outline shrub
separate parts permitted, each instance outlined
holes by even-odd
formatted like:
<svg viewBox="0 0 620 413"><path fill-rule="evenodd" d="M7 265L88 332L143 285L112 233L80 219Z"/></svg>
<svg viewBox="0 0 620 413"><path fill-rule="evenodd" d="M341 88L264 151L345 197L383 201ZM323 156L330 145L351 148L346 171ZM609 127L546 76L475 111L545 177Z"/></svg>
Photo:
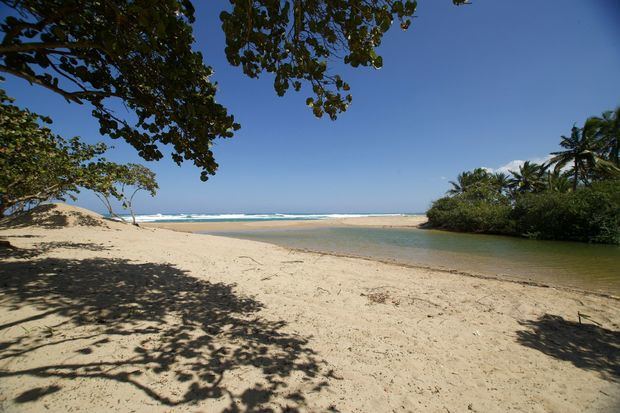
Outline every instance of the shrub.
<svg viewBox="0 0 620 413"><path fill-rule="evenodd" d="M591 187L582 188L577 191L563 194L549 191L538 194L525 194L517 198L514 207L512 218L516 223L517 230L521 235L541 239L569 240L602 243L620 243L620 181L607 181L596 183Z"/></svg>
<svg viewBox="0 0 620 413"><path fill-rule="evenodd" d="M563 193L552 191L519 194L512 203L506 198L494 196L483 199L469 197L465 194L438 199L427 212L430 227L458 231L512 235L541 239L578 241L600 243L620 244L620 180L609 180L594 183L591 187L580 188L575 192Z"/></svg>
<svg viewBox="0 0 620 413"><path fill-rule="evenodd" d="M460 196L454 197L445 197L435 201L427 213L429 224L432 227L457 231L505 234L513 232L513 225L509 218L512 209L508 203L492 202L485 200L470 199Z"/></svg>

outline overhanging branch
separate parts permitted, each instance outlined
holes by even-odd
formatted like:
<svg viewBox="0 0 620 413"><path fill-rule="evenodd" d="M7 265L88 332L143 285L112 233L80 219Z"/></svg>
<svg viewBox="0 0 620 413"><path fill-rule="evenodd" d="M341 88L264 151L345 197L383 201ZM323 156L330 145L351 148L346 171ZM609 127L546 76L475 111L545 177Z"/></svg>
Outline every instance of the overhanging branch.
<svg viewBox="0 0 620 413"><path fill-rule="evenodd" d="M16 44L6 45L0 45L0 54L19 52L24 52L51 49L78 49L99 48L96 44L89 42L85 42L60 42L54 43L36 42Z"/></svg>
<svg viewBox="0 0 620 413"><path fill-rule="evenodd" d="M26 80L32 84L33 83L37 84L63 96L67 101L74 102L82 105L82 101L72 93L64 90L52 85L45 82L35 76L15 70L3 65L0 65L0 71L3 72L8 73Z"/></svg>

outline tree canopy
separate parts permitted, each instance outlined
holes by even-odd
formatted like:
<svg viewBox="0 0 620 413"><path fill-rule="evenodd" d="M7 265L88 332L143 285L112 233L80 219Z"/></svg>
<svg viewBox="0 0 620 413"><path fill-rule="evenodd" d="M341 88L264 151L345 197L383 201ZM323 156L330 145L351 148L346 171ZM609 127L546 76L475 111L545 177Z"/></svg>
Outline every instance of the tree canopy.
<svg viewBox="0 0 620 413"><path fill-rule="evenodd" d="M22 0L0 0L14 11L0 25L0 30L4 35L0 45L0 70L56 92L70 102L91 104L102 134L127 140L146 161L162 159L161 145L171 145L173 160L178 164L187 159L202 169L201 179L205 180L218 169L211 148L215 138L230 138L240 126L222 105L216 102L216 84L210 77L214 70L203 61L201 53L192 50L193 39L194 9L191 0ZM274 85L277 95L283 95L291 86L299 91L305 82L313 91L307 102L318 118L325 113L334 120L352 101L347 82L329 69L339 59L351 66L382 66L382 59L375 51L395 19L404 30L408 28L418 4L409 0L338 0L329 2L318 0L256 0L244 1L230 0L231 6L220 14L226 41L226 55L230 64L241 67L246 76L257 77L264 72L275 74ZM111 103L120 99L136 116L123 116L113 111ZM468 0L452 0L455 5L466 4Z"/></svg>
<svg viewBox="0 0 620 413"><path fill-rule="evenodd" d="M109 162L107 162L98 169L101 171L100 176L89 183L86 188L92 190L98 198L102 201L110 216L120 218L113 210L111 199L114 198L121 202L123 208L130 211L133 225L138 225L136 221L133 203L135 195L140 191L147 191L151 196L155 196L158 188L155 173L146 167L142 165L130 163L125 165L121 165Z"/></svg>
<svg viewBox="0 0 620 413"><path fill-rule="evenodd" d="M74 192L91 178L97 163L101 161L100 155L107 149L103 144L90 145L82 143L77 137L67 140L51 132L49 128L40 125L39 122L50 123L49 119L13 105L10 98L0 88L0 172L0 216L8 210L21 208L26 205L43 201L53 198L61 199L69 193Z"/></svg>
<svg viewBox="0 0 620 413"><path fill-rule="evenodd" d="M107 161L102 156L107 149L106 145L102 143L92 145L83 143L77 136L68 140L53 133L46 125L51 121L47 118L12 105L12 99L0 88L0 172L0 217L7 212L15 212L32 205L52 199L63 199L68 196L74 198L81 188L92 189L95 193L110 197L118 198L133 215L132 204L135 193L140 190L148 190L153 196L157 188L154 173L144 166L134 164L122 165ZM126 188L133 188L130 194L125 193ZM108 201L108 209L112 213L111 206Z"/></svg>

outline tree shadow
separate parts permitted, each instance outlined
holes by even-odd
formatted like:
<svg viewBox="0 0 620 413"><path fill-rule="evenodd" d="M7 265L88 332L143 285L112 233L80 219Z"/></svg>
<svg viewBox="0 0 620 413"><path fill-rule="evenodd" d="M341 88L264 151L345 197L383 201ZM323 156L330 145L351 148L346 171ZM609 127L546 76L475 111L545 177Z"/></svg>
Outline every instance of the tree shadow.
<svg viewBox="0 0 620 413"><path fill-rule="evenodd" d="M52 386L34 388L26 391L19 395L15 400L18 403L25 403L37 400L45 396L59 391L62 388L56 385L50 385Z"/></svg>
<svg viewBox="0 0 620 413"><path fill-rule="evenodd" d="M34 244L34 248L18 248L13 246L6 248L0 248L0 258L11 258L24 259L33 258L57 249L73 249L93 251L101 251L110 250L111 248L102 244L69 242L42 242Z"/></svg>
<svg viewBox="0 0 620 413"><path fill-rule="evenodd" d="M177 406L212 398L228 397L230 404L226 411L242 412L272 411L265 405L273 405L275 396L282 400L281 388L286 388L285 379L293 375L314 386L315 392L327 385L328 374L321 373L323 363L308 345L309 338L285 332L286 321L263 320L258 314L263 304L250 297L241 297L234 293L232 285L203 281L169 264L135 263L125 260L97 259L73 260L47 258L26 262L5 262L0 265L0 282L3 294L1 306L4 311L16 310L25 305L34 306L42 313L0 326L0 330L52 315L64 316L64 321L49 327L50 335L25 334L10 341L0 342L0 360L24 356L43 347L66 346L68 342L89 339L91 343L76 352L86 356L119 336L131 336L138 344L126 358L93 358L81 363L66 362L18 370L0 370L0 377L34 376L40 378L54 378L54 385L62 383L62 379L91 378L111 380L131 385L159 403L170 406ZM262 381L240 391L233 391L222 384L225 373L247 368L258 369ZM146 375L165 375L181 392L167 392L140 379ZM36 388L24 392L15 401L28 402L61 390L54 388ZM281 407L293 412L305 403L304 394L286 389L286 405ZM55 339L54 330L68 326L75 330L88 325L89 334Z"/></svg>
<svg viewBox="0 0 620 413"><path fill-rule="evenodd" d="M551 357L570 362L577 367L584 369L597 371L607 380L616 382L620 380L620 331L611 330L591 324L583 324L566 320L560 316L545 314L536 320L522 321L522 325L529 328L528 330L517 331L517 340L520 344L537 350Z"/></svg>

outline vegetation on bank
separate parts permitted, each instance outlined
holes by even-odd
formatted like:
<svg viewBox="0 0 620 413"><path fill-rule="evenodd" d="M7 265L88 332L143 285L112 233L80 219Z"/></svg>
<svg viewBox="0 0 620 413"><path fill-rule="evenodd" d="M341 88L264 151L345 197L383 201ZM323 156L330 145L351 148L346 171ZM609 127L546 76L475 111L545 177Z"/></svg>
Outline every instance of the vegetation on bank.
<svg viewBox="0 0 620 413"><path fill-rule="evenodd" d="M158 187L153 172L141 165L133 164L122 165L107 161L103 156L107 149L106 144L100 143L93 145L84 143L77 137L66 139L53 133L49 128L42 125L52 122L47 118L15 106L4 90L0 89L0 172L0 217L6 214L22 211L49 200L57 199L74 198L81 188L92 190L103 202L111 215L116 215L112 208L112 199L116 199L134 216L133 201L137 191L144 190L154 196Z"/></svg>
<svg viewBox="0 0 620 413"><path fill-rule="evenodd" d="M581 128L574 126L569 136L563 136L560 144L562 150L551 154L550 160L542 164L527 161L515 171L493 173L481 168L459 174L446 196L435 201L427 212L430 227L457 231L500 234L545 239L620 244L620 108L587 120Z"/></svg>

